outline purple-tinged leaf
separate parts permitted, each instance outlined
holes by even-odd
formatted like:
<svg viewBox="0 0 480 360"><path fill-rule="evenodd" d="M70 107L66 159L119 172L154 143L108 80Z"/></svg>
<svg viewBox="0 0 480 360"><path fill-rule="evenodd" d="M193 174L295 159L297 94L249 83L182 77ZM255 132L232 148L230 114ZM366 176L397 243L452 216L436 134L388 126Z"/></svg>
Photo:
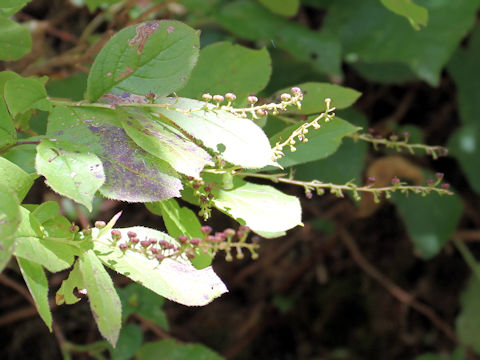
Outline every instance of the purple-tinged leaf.
<svg viewBox="0 0 480 360"><path fill-rule="evenodd" d="M132 202L151 202L180 196L180 191L183 187L175 171L165 162L148 153L134 143L127 135L116 118L113 110L101 108L58 107L50 114L47 132L51 138L67 140L73 143L88 146L102 161L106 179L99 191L106 197Z"/></svg>

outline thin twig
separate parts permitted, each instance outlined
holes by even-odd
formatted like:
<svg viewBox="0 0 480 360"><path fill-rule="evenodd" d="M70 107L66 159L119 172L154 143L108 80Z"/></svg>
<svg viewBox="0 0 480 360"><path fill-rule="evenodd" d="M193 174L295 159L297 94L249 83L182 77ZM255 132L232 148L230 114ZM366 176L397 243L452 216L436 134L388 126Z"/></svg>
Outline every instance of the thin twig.
<svg viewBox="0 0 480 360"><path fill-rule="evenodd" d="M438 316L432 308L418 301L409 293L398 286L385 276L373 265L365 258L356 244L352 236L345 230L339 227L340 236L356 264L368 275L378 282L396 299L407 306L409 306L429 319L434 326L457 345L461 344L450 325Z"/></svg>

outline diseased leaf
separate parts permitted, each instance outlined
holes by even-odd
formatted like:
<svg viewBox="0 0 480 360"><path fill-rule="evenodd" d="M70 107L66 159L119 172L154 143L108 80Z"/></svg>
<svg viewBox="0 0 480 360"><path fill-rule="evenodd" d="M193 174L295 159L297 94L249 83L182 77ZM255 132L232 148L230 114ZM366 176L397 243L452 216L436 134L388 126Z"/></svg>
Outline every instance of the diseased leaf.
<svg viewBox="0 0 480 360"><path fill-rule="evenodd" d="M45 183L58 193L86 206L90 212L92 209L92 202L96 192L102 186L105 181L105 176L102 163L98 157L87 148L64 141L57 141L43 140L37 147L36 166L37 172L45 177Z"/></svg>
<svg viewBox="0 0 480 360"><path fill-rule="evenodd" d="M373 63L400 63L407 64L419 78L434 86L438 84L440 73L442 69L459 43L473 26L479 4L478 0L439 1L435 0L426 0L421 3L429 12L429 25L420 31L416 31L402 18L389 11L377 0L345 0L327 2L327 14L323 26L324 31L335 33L341 38L343 52L347 61L353 62L362 61ZM444 26L448 23L456 26Z"/></svg>
<svg viewBox="0 0 480 360"><path fill-rule="evenodd" d="M187 138L179 131L172 126L147 112L140 109L117 108L117 113L121 123L128 136L134 140L136 144L151 154L169 163L175 170L188 176L198 178L205 165L214 165L211 161L211 157L207 152Z"/></svg>
<svg viewBox="0 0 480 360"><path fill-rule="evenodd" d="M225 28L240 37L254 41L263 40L290 53L294 57L301 60L310 62L317 71L329 73L339 76L341 75L340 62L341 51L339 42L333 32L313 31L299 24L290 21L272 13L262 6L252 1L234 1L222 7L217 16L217 21Z"/></svg>
<svg viewBox="0 0 480 360"><path fill-rule="evenodd" d="M299 8L300 2L299 0L257 0L272 12L284 16L293 16L297 13Z"/></svg>
<svg viewBox="0 0 480 360"><path fill-rule="evenodd" d="M182 189L182 184L174 170L165 162L151 155L136 145L127 135L117 119L113 110L98 108L58 107L50 114L47 132L50 136L88 147L94 153L99 157L102 162L106 179L99 191L106 197L132 202L141 202L156 201L168 198L181 196L178 190Z"/></svg>
<svg viewBox="0 0 480 360"><path fill-rule="evenodd" d="M21 216L18 198L14 192L4 184L0 183L0 274L9 261L13 252L14 242L14 234L16 233L21 221Z"/></svg>
<svg viewBox="0 0 480 360"><path fill-rule="evenodd" d="M32 39L30 33L26 28L11 20L5 17L0 17L0 60L12 61L19 59L31 51Z"/></svg>
<svg viewBox="0 0 480 360"><path fill-rule="evenodd" d="M278 160L279 164L283 167L288 167L313 161L325 158L335 152L340 145L344 136L351 134L361 129L338 117L334 117L330 122L318 122L322 126L318 129L309 128L309 132L306 136L309 142L302 142L295 139L294 147L296 148L295 152L290 151L289 146L285 146L283 150L285 156ZM300 127L303 124L299 122L285 129L272 137L270 141L273 147L278 142L282 142L288 138L293 131ZM308 121L312 121L315 117L311 117Z"/></svg>
<svg viewBox="0 0 480 360"><path fill-rule="evenodd" d="M83 283L87 291L93 316L102 335L113 347L115 347L119 334L121 326L121 303L112 281L109 275L93 250L89 250L79 257L79 269L83 278Z"/></svg>
<svg viewBox="0 0 480 360"><path fill-rule="evenodd" d="M22 201L30 189L33 184L33 180L37 175L29 175L16 165L8 160L0 156L0 184L2 184L13 190L16 194L19 200Z"/></svg>
<svg viewBox="0 0 480 360"><path fill-rule="evenodd" d="M325 98L331 98L331 106L340 109L346 108L352 105L361 95L361 93L353 89L333 84L323 83L308 82L297 85L302 91L304 95L304 99L302 101L302 108L299 110L293 110L293 112L297 112L303 114L309 114L320 113L326 110ZM279 93L289 93L290 89L284 89L283 91L279 91Z"/></svg>
<svg viewBox="0 0 480 360"><path fill-rule="evenodd" d="M265 48L257 50L251 49L238 45L234 45L228 42L218 42L202 48L197 65L193 69L191 77L186 86L178 92L179 96L194 98L200 98L202 94L206 93L217 94L234 93L238 100L244 100L248 94L258 92L266 86L270 78L271 72L271 60L268 52Z"/></svg>
<svg viewBox="0 0 480 360"><path fill-rule="evenodd" d="M119 94L124 91L142 95L152 92L159 96L165 96L183 87L186 83L191 71L197 60L199 49L199 38L197 32L183 23L167 20L169 21L151 21L127 27L110 39L97 56L90 72L87 85L87 96L90 101L95 101L106 93Z"/></svg>
<svg viewBox="0 0 480 360"><path fill-rule="evenodd" d="M459 161L460 165L466 176L469 183L476 192L480 194L480 168L479 164L480 154L480 121L477 123L473 123L465 125L456 131L449 140L448 146L451 155L455 157Z"/></svg>
<svg viewBox="0 0 480 360"><path fill-rule="evenodd" d="M13 116L31 109L37 109L47 111L51 110L52 106L47 99L47 94L43 84L40 80L28 78L20 78L18 79L13 79L6 81L4 89L4 97L9 110Z"/></svg>
<svg viewBox="0 0 480 360"><path fill-rule="evenodd" d="M154 111L173 122L195 138L201 140L205 146L218 153L221 153L221 157L227 161L245 168L260 168L269 165L275 165L272 159L272 152L267 137L259 127L249 119L244 119L222 110L208 111L201 110L184 113L171 109L157 108ZM206 104L204 102L183 98L174 99L169 98L159 100L173 106L178 109L185 111L192 109L200 109ZM207 106L211 109L215 107L212 103Z"/></svg>
<svg viewBox="0 0 480 360"><path fill-rule="evenodd" d="M17 256L17 261L24 279L31 294L38 312L41 317L51 332L52 330L52 317L48 300L48 282L42 266L28 260L18 257Z"/></svg>
<svg viewBox="0 0 480 360"><path fill-rule="evenodd" d="M242 224L246 225L256 232L261 232L262 236L269 237L275 237L276 233L285 231L302 224L301 219L301 206L298 198L287 195L277 190L272 186L249 183L235 177L233 189L229 190L221 189L221 187L211 190L214 195L213 202L215 207L233 218ZM219 182L218 177L207 178L208 181ZM268 236L268 233L275 233L271 236Z"/></svg>
<svg viewBox="0 0 480 360"><path fill-rule="evenodd" d="M185 235L189 238L203 238L204 235L201 230L201 224L195 213L187 207L180 207L178 203L175 199L170 199L168 200L146 204L148 210L155 214L162 216L169 235L176 239L181 235ZM197 249L195 257L189 261L199 270L211 265L213 259L211 255L204 253Z"/></svg>
<svg viewBox="0 0 480 360"><path fill-rule="evenodd" d="M138 251L127 250L123 252L118 246L112 245L111 234L106 234L94 240L94 248L97 255L105 265L139 283L160 295L179 303L189 306L201 306L207 304L227 291L226 287L210 267L200 270L195 269L187 260L180 258L174 260L167 258L160 263L156 260L148 258ZM138 238L153 238L177 244L175 240L166 234L155 230L143 227L121 228L122 239L128 239L127 232L131 231L135 232Z"/></svg>
<svg viewBox="0 0 480 360"><path fill-rule="evenodd" d="M413 28L420 31L420 25L427 26L428 18L428 13L427 9L414 3L412 0L381 0L382 4L388 9L398 15L403 16L408 19Z"/></svg>
<svg viewBox="0 0 480 360"><path fill-rule="evenodd" d="M43 237L40 223L26 208L20 207L22 220L15 236L16 240L14 256L21 257L41 265L51 272L58 272L68 268L74 263L74 256L79 254L79 250L73 246L61 241L63 239L51 240Z"/></svg>
<svg viewBox="0 0 480 360"><path fill-rule="evenodd" d="M209 360L223 360L223 357L206 347L200 344L184 344L172 339L166 339L155 342L145 343L141 348L137 354L137 360L153 360L158 359L158 354L162 354L165 359L174 360L194 359Z"/></svg>
<svg viewBox="0 0 480 360"><path fill-rule="evenodd" d="M81 300L74 293L75 288L79 289L84 289L85 285L83 279L82 274L79 269L78 260L74 265L73 269L71 270L67 279L62 281L62 284L56 294L55 300L57 305L67 304L70 305L76 303Z"/></svg>

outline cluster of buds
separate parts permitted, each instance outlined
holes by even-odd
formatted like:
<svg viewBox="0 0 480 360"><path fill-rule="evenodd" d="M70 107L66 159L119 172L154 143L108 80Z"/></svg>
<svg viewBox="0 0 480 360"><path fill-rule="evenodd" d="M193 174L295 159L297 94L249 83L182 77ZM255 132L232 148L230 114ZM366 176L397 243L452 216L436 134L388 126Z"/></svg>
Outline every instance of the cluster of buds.
<svg viewBox="0 0 480 360"><path fill-rule="evenodd" d="M281 158L285 155L283 151L284 147L288 146L291 152L295 152L297 149L295 146L297 142L305 143L308 142L307 135L311 126L316 130L321 127L320 121L328 122L335 117L335 113L333 113L336 107L331 107L331 99L327 98L325 100L326 107L326 111L316 117L311 121L303 124L291 133L289 137L281 142L277 142L273 149L273 160L275 161Z"/></svg>
<svg viewBox="0 0 480 360"><path fill-rule="evenodd" d="M199 215L206 220L211 217L211 211L213 204L214 195L211 191L218 186L214 183L206 183L201 179L197 179L186 175L187 184L191 186L193 190L194 194L199 200L200 206L200 210Z"/></svg>
<svg viewBox="0 0 480 360"><path fill-rule="evenodd" d="M285 111L290 106L296 106L300 109L303 98L303 94L300 88L294 87L290 90L292 94L284 93L280 95L281 102L277 103L272 103L257 105L259 99L253 95L247 96L247 101L250 106L246 108L234 108L231 103L237 99L236 95L232 93L228 93L224 95L212 95L207 93L202 95L202 98L206 103L215 102L215 108L227 111L246 119L250 114L253 119L266 116L269 114L277 115L281 111ZM224 104L225 100L228 103Z"/></svg>
<svg viewBox="0 0 480 360"><path fill-rule="evenodd" d="M249 243L247 240L251 230L246 226L240 226L237 231L229 228L221 232L212 233L213 229L209 226L202 226L201 230L204 237L198 237L190 238L184 235L178 236L176 244L170 242L165 240L160 240L153 238L148 238L140 239L136 233L132 231L127 232L127 241L122 241L122 235L120 230L114 229L111 231L112 243L124 252L129 251L134 251L143 255L150 259L154 259L161 263L165 258L176 259L184 256L189 259L193 259L199 253L209 254L213 257L220 251L224 251L226 261L233 261L232 250L236 250L236 259L244 259L244 249L248 250L251 254L252 259L257 259L258 255L257 251L259 238L255 235Z"/></svg>
<svg viewBox="0 0 480 360"><path fill-rule="evenodd" d="M392 134L387 138L375 133L375 129L370 128L367 133L355 133L348 136L356 140L361 140L366 141L372 144L375 150L378 150L379 146L383 146L387 148L394 149L398 152L405 150L412 154L415 154L415 150L423 150L428 155L435 159L439 157L448 155L448 148L441 146L431 146L423 144L413 144L409 143L410 133L407 131L400 136L396 134Z"/></svg>

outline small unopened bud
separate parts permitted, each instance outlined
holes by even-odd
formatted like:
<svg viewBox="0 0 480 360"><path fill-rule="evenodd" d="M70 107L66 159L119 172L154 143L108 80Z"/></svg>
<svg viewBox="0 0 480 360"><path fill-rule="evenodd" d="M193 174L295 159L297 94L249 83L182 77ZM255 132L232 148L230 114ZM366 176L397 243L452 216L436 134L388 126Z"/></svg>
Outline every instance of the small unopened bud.
<svg viewBox="0 0 480 360"><path fill-rule="evenodd" d="M301 89L298 87L293 87L292 86L291 91L293 94L298 94L302 93Z"/></svg>
<svg viewBox="0 0 480 360"><path fill-rule="evenodd" d="M199 245L201 241L201 239L197 238L193 238L191 239L190 240L190 244L194 245L195 246Z"/></svg>
<svg viewBox="0 0 480 360"><path fill-rule="evenodd" d="M264 116L268 115L268 111L265 109L257 109L256 112L256 114L260 116Z"/></svg>
<svg viewBox="0 0 480 360"><path fill-rule="evenodd" d="M155 257L158 261L160 261L164 260L165 256L162 254L156 254Z"/></svg>
<svg viewBox="0 0 480 360"><path fill-rule="evenodd" d="M306 192L305 195L307 199L312 199L313 197L313 196L312 192Z"/></svg>
<svg viewBox="0 0 480 360"><path fill-rule="evenodd" d="M209 101L213 99L211 98L213 98L211 94L207 93L206 93L202 95L202 99L208 102Z"/></svg>
<svg viewBox="0 0 480 360"><path fill-rule="evenodd" d="M235 230L230 228L228 228L224 230L224 234L228 237L234 236L235 234Z"/></svg>
<svg viewBox="0 0 480 360"><path fill-rule="evenodd" d="M370 176L367 178L367 182L371 184L375 183L376 182L376 178L372 176Z"/></svg>
<svg viewBox="0 0 480 360"><path fill-rule="evenodd" d="M96 228L104 228L106 225L105 221L96 221L94 225L95 225Z"/></svg>
<svg viewBox="0 0 480 360"><path fill-rule="evenodd" d="M284 94L280 94L282 95L280 96L282 101L286 102L291 100L291 95L286 93L282 93Z"/></svg>
<svg viewBox="0 0 480 360"><path fill-rule="evenodd" d="M228 101L232 101L236 100L236 95L232 93L227 93L226 92L225 97Z"/></svg>
<svg viewBox="0 0 480 360"><path fill-rule="evenodd" d="M394 185L396 185L400 183L400 179L397 177L395 177L391 179L391 183Z"/></svg>
<svg viewBox="0 0 480 360"><path fill-rule="evenodd" d="M368 131L372 136L375 132L375 129L373 128L369 128Z"/></svg>
<svg viewBox="0 0 480 360"><path fill-rule="evenodd" d="M433 186L435 184L435 180L431 179L427 179L426 182L427 185L429 186Z"/></svg>
<svg viewBox="0 0 480 360"><path fill-rule="evenodd" d="M226 239L226 237L225 233L221 232L217 232L214 237L214 241L219 242L220 242Z"/></svg>
<svg viewBox="0 0 480 360"><path fill-rule="evenodd" d="M247 99L248 103L252 104L252 105L256 103L257 101L258 103L258 98L255 96L248 96Z"/></svg>
<svg viewBox="0 0 480 360"><path fill-rule="evenodd" d="M195 258L195 254L193 253L187 252L186 254L187 258L191 259Z"/></svg>
<svg viewBox="0 0 480 360"><path fill-rule="evenodd" d="M408 139L410 136L411 135L410 132L406 131L404 132L403 133L403 137L406 139Z"/></svg>
<svg viewBox="0 0 480 360"><path fill-rule="evenodd" d="M392 134L389 138L390 140L395 142L396 141L398 140L398 136L396 134Z"/></svg>
<svg viewBox="0 0 480 360"><path fill-rule="evenodd" d="M150 241L148 240L142 240L140 243L141 246L145 248L148 248L146 247L150 246Z"/></svg>
<svg viewBox="0 0 480 360"><path fill-rule="evenodd" d="M447 190L450 188L450 184L448 183L443 183L441 186L442 189Z"/></svg>
<svg viewBox="0 0 480 360"><path fill-rule="evenodd" d="M212 227L211 227L207 225L206 226L202 226L201 229L202 233L206 234L210 234L212 231Z"/></svg>
<svg viewBox="0 0 480 360"><path fill-rule="evenodd" d="M152 92L150 92L146 94L145 97L148 101L153 102L153 101L156 97L156 95Z"/></svg>
<svg viewBox="0 0 480 360"><path fill-rule="evenodd" d="M155 245L157 243L157 239L153 238L150 238L149 241L151 245Z"/></svg>
<svg viewBox="0 0 480 360"><path fill-rule="evenodd" d="M444 175L443 173L439 172L438 171L435 175L436 178L439 179L443 179Z"/></svg>
<svg viewBox="0 0 480 360"><path fill-rule="evenodd" d="M87 236L92 234L92 230L89 228L85 229L84 230L83 228L82 233Z"/></svg>
<svg viewBox="0 0 480 360"><path fill-rule="evenodd" d="M137 236L137 234L135 232L131 231L130 230L127 234L127 235L129 238L133 238Z"/></svg>
<svg viewBox="0 0 480 360"><path fill-rule="evenodd" d="M132 238L130 238L130 242L135 245L139 243L141 241L136 237Z"/></svg>
<svg viewBox="0 0 480 360"><path fill-rule="evenodd" d="M188 237L184 235L179 235L181 236L177 236L179 237L177 238L180 243L183 244L187 242L188 241Z"/></svg>
<svg viewBox="0 0 480 360"><path fill-rule="evenodd" d="M251 240L252 243L257 244L260 242L260 237L256 235L252 237Z"/></svg>
<svg viewBox="0 0 480 360"><path fill-rule="evenodd" d="M121 239L121 232L119 230L115 229L111 231L112 238L115 240L117 240Z"/></svg>
<svg viewBox="0 0 480 360"><path fill-rule="evenodd" d="M128 249L128 245L124 243L123 243L119 245L120 250L125 251Z"/></svg>
<svg viewBox="0 0 480 360"><path fill-rule="evenodd" d="M239 228L239 230L240 230L244 232L248 232L246 233L250 232L250 228L249 227L245 225L241 225Z"/></svg>
<svg viewBox="0 0 480 360"><path fill-rule="evenodd" d="M149 250L153 253L151 254L158 254L160 251L160 249L155 247L154 247Z"/></svg>
<svg viewBox="0 0 480 360"><path fill-rule="evenodd" d="M219 103L223 102L225 98L223 97L225 96L219 95L214 95L213 98L214 101L218 103Z"/></svg>
<svg viewBox="0 0 480 360"><path fill-rule="evenodd" d="M69 228L70 231L73 232L78 232L80 229L78 225L71 225Z"/></svg>

